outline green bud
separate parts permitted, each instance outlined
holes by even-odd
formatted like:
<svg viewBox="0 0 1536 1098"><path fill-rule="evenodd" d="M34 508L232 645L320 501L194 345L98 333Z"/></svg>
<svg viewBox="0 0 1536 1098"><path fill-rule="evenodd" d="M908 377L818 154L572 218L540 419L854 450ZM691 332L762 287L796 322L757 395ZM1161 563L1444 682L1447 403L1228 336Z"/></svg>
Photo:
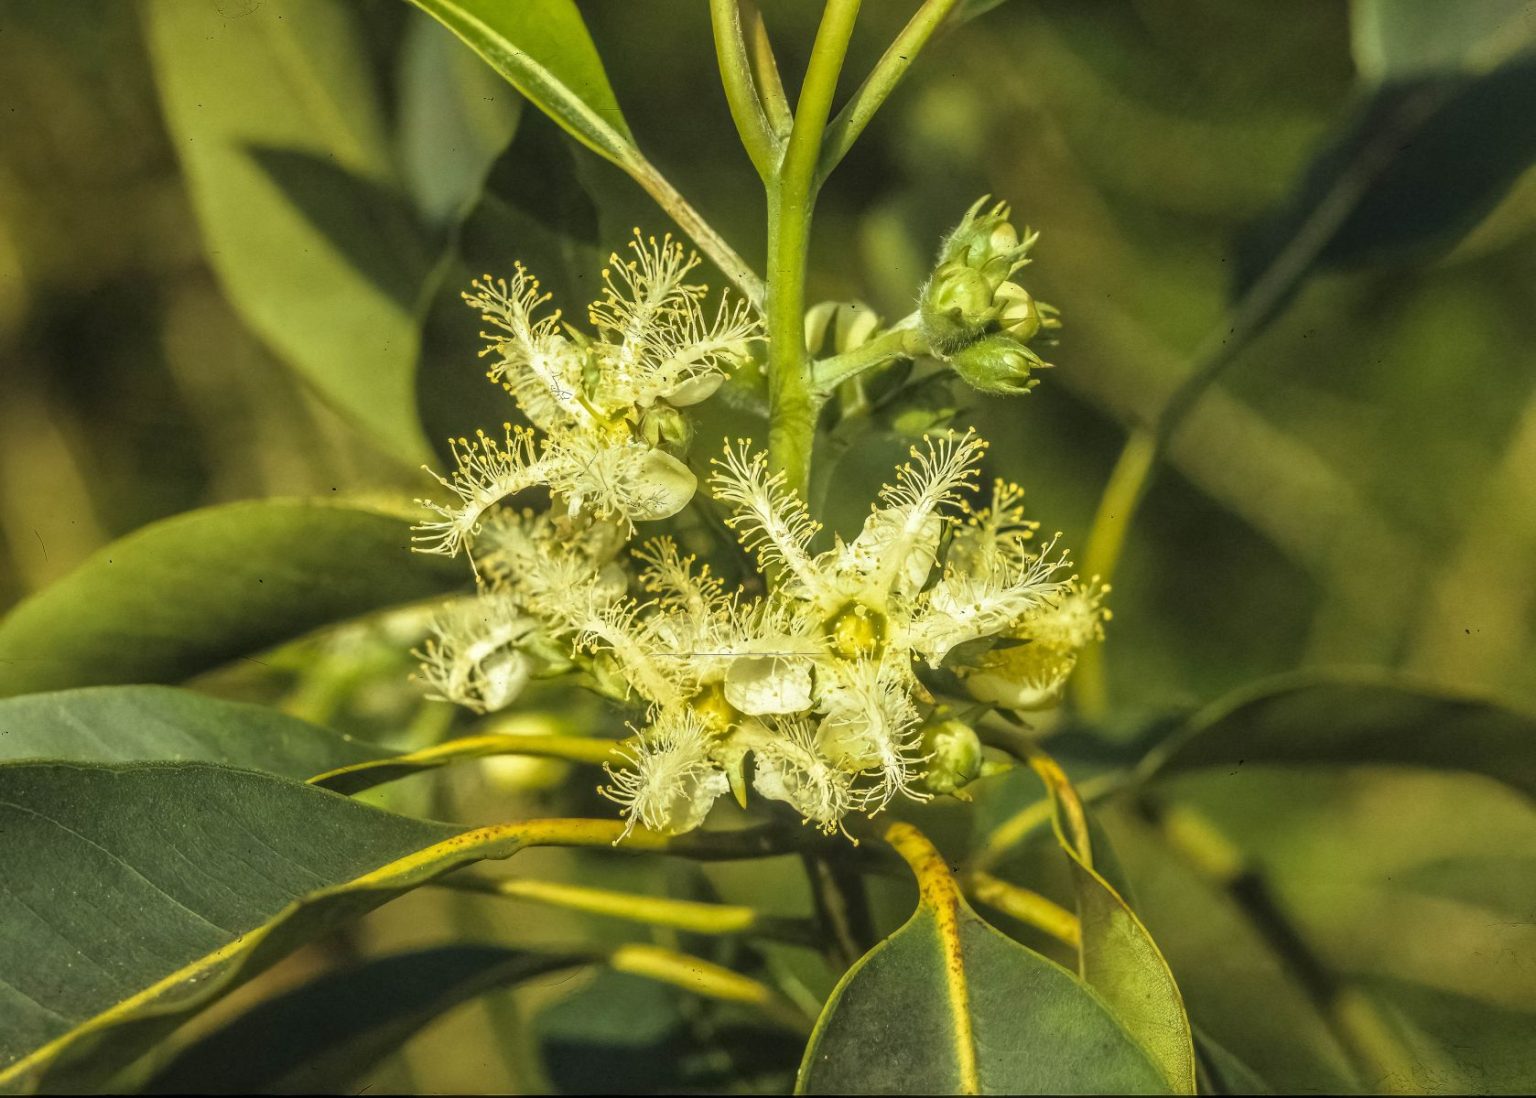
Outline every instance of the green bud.
<svg viewBox="0 0 1536 1098"><path fill-rule="evenodd" d="M924 783L930 791L939 794L954 794L979 776L983 762L982 747L976 732L967 724L955 718L927 725L924 729L921 750L928 760Z"/></svg>
<svg viewBox="0 0 1536 1098"><path fill-rule="evenodd" d="M996 313L993 307L993 288L981 273L967 266L951 264L939 268L923 289L920 302L920 314L924 333L930 347L941 354L953 351L976 339L995 318Z"/></svg>
<svg viewBox="0 0 1536 1098"><path fill-rule="evenodd" d="M959 376L974 388L986 392L1007 395L1017 395L1027 392L1039 383L1031 377L1031 370L1047 366L1038 356L1009 335L995 334L983 338L965 347L949 357L948 362Z"/></svg>
<svg viewBox="0 0 1536 1098"><path fill-rule="evenodd" d="M1028 262L1028 253L1037 238L1035 234L1026 234L1023 238L1009 220L1011 212L1006 202L998 202L984 213L980 212L986 196L971 207L941 247L938 265L940 269L951 264L962 265L980 273L994 292L1010 275Z"/></svg>
<svg viewBox="0 0 1536 1098"><path fill-rule="evenodd" d="M640 436L652 447L665 449L674 453L684 453L693 439L693 427L688 417L669 404L659 402L642 412L639 427Z"/></svg>
<svg viewBox="0 0 1536 1098"><path fill-rule="evenodd" d="M1041 331L1043 324L1041 308L1027 290L1013 282L1005 282L996 292L994 301L1000 308L998 323L1003 333L1022 343L1028 343Z"/></svg>

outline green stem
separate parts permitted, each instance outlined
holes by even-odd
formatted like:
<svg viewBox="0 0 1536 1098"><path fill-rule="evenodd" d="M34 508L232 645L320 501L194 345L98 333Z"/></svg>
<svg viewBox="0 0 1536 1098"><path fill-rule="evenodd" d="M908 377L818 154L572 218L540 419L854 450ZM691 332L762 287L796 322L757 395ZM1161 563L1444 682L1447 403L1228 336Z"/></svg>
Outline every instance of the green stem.
<svg viewBox="0 0 1536 1098"><path fill-rule="evenodd" d="M769 459L771 468L784 473L788 488L807 498L816 412L810 365L804 338L805 278L822 140L839 76L859 7L859 0L828 0L812 51L782 165L768 183L768 292L766 312L769 342L769 382L770 400Z"/></svg>
<svg viewBox="0 0 1536 1098"><path fill-rule="evenodd" d="M758 310L762 308L766 293L763 281L739 255L648 160L637 152L622 165L636 181L674 220L699 248Z"/></svg>
<svg viewBox="0 0 1536 1098"><path fill-rule="evenodd" d="M756 87L743 26L743 0L709 0L718 65L731 114L743 144L759 174L766 181L776 172L781 151L781 143L769 120L762 97Z"/></svg>
<svg viewBox="0 0 1536 1098"><path fill-rule="evenodd" d="M820 179L825 179L842 159L905 74L914 59L958 4L958 0L926 0L885 52L871 72L828 128L818 172Z"/></svg>
<svg viewBox="0 0 1536 1098"><path fill-rule="evenodd" d="M1087 570L1107 582L1117 564L1133 518L1154 471L1183 422L1212 384L1299 290L1326 247L1397 152L1405 132L1429 106L1417 100L1405 105L1403 116L1368 145L1317 204L1295 234L1243 296L1234 310L1196 351L1193 368L1160 408L1150 429L1133 430L1112 471L1085 549ZM1099 652L1089 648L1072 681L1073 698L1086 718L1102 717L1108 704Z"/></svg>
<svg viewBox="0 0 1536 1098"><path fill-rule="evenodd" d="M923 352L921 333L907 325L908 318L895 327L859 347L815 362L812 371L814 391L818 399L823 401L829 397L838 386L869 370L902 358L911 358Z"/></svg>

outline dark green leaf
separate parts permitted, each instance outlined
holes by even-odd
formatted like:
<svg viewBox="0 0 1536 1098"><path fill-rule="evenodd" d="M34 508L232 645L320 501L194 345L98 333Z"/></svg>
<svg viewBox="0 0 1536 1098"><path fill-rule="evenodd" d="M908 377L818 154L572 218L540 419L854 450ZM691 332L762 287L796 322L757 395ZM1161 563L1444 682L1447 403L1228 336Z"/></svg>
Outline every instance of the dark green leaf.
<svg viewBox="0 0 1536 1098"><path fill-rule="evenodd" d="M1247 690L1203 710L1172 734L1166 746L1148 757L1141 770L1144 777L1208 767L1238 768L1247 765L1396 765L1471 771L1492 777L1536 797L1536 718L1482 699L1445 693L1389 675L1306 674L1288 677Z"/></svg>
<svg viewBox="0 0 1536 1098"><path fill-rule="evenodd" d="M378 759L385 753L372 746L263 706L226 701L164 686L106 686L29 695L0 700L0 761L43 759L99 763L122 762L202 761L266 771L300 781L328 770Z"/></svg>
<svg viewBox="0 0 1536 1098"><path fill-rule="evenodd" d="M588 31L573 0L522 0L511 4L496 0L411 0L448 27L524 95L581 142L619 165L633 165L638 155Z"/></svg>
<svg viewBox="0 0 1536 1098"><path fill-rule="evenodd" d="M1221 1095L1266 1095L1274 1092L1268 1085L1239 1059L1201 1031L1196 1030L1194 1038L1201 1072L1201 1093Z"/></svg>
<svg viewBox="0 0 1536 1098"><path fill-rule="evenodd" d="M1529 124L1536 107L1536 54L1526 54L1483 76L1440 74L1391 83L1375 90L1313 161L1288 202L1256 227L1239 250L1235 296L1248 292L1300 237L1317 237L1316 263L1325 266L1347 266L1401 257L1449 247L1478 224L1536 157L1536 128Z"/></svg>
<svg viewBox="0 0 1536 1098"><path fill-rule="evenodd" d="M0 623L0 697L84 685L141 682L174 682L337 621L451 590L462 575L448 560L409 553L409 519L380 510L302 501L261 501L224 505L181 515L150 525L104 548L69 576L21 603Z"/></svg>
<svg viewBox="0 0 1536 1098"><path fill-rule="evenodd" d="M492 429L513 414L513 405L485 375L485 361L481 359L483 320L462 300L471 280L484 274L510 276L514 261L522 262L554 298L549 308L563 308L568 316L580 316L600 285L596 246L598 234L597 211L578 178L573 154L557 128L539 115L522 119L515 139L492 167L479 199L456 230L453 260L443 266L425 323L416 378L421 418L434 444L482 429Z"/></svg>
<svg viewBox="0 0 1536 1098"><path fill-rule="evenodd" d="M910 921L859 961L840 982L818 1023L803 1061L797 1091L803 1093L1163 1093L1167 1089L1158 1070L1097 997L1071 974L991 928L957 897L949 910L925 903Z"/></svg>
<svg viewBox="0 0 1536 1098"><path fill-rule="evenodd" d="M265 1001L184 1050L140 1088L145 1093L261 1093L266 1094L343 1093L349 1091L361 1075L440 1015L490 990L588 962L587 957L536 953L491 946L460 945L428 949L383 957L324 974L295 989Z"/></svg>
<svg viewBox="0 0 1536 1098"><path fill-rule="evenodd" d="M334 0L295 0L252 6L234 19L215 2L153 0L145 5L148 38L166 121L187 180L209 257L231 301L256 333L320 392L403 458L420 461L428 452L416 417L411 379L417 333L407 282L422 275L415 246L390 247L399 236L399 199L375 202L399 186L354 8ZM308 177L280 182L250 153L253 146L329 163L348 182L345 201ZM373 224L396 226L376 243L363 241L358 227ZM390 269L401 254L412 271ZM307 209L293 201L296 192L307 198Z"/></svg>
<svg viewBox="0 0 1536 1098"><path fill-rule="evenodd" d="M0 1087L63 1089L105 1079L195 1011L301 943L456 865L506 850L458 839L461 828L388 814L313 787L267 775L198 763L89 766L79 764L17 763L0 770L0 1016Z"/></svg>

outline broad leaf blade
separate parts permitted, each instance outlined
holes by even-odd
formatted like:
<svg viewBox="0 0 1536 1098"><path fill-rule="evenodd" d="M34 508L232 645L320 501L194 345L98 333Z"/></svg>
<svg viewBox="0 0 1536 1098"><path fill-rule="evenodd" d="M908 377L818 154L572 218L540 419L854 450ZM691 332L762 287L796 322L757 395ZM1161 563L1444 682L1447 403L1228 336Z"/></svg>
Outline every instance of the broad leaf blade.
<svg viewBox="0 0 1536 1098"><path fill-rule="evenodd" d="M997 932L957 898L949 912L925 903L912 919L858 962L837 986L811 1038L797 1085L798 1093L1161 1093L1167 1090L1159 1071L1093 993L1068 972Z"/></svg>
<svg viewBox="0 0 1536 1098"><path fill-rule="evenodd" d="M0 697L93 684L174 682L334 622L451 590L462 577L450 562L409 552L408 518L362 507L298 501L259 501L218 506L177 516L141 529L103 549L73 573L18 605L0 624Z"/></svg>
<svg viewBox="0 0 1536 1098"><path fill-rule="evenodd" d="M523 94L580 141L618 165L632 165L638 155L629 128L622 115L588 31L573 0L517 0L411 0L450 29Z"/></svg>
<svg viewBox="0 0 1536 1098"><path fill-rule="evenodd" d="M580 955L546 954L482 945L455 945L385 956L324 974L295 989L264 1002L185 1049L140 1088L143 1093L346 1093L375 1064L445 1012L488 991L590 961Z"/></svg>
<svg viewBox="0 0 1536 1098"><path fill-rule="evenodd" d="M427 452L415 415L411 379L416 333L409 288L427 275L418 243L400 217L393 163L354 10L333 0L296 0L254 6L238 18L227 17L217 3L194 0L153 0L145 5L147 33L165 117L186 177L210 259L234 305L257 333L323 395L403 457L419 461ZM315 172L286 178L265 168L252 149L281 150L347 181L348 202L313 184ZM295 186L320 206L295 204ZM370 238L368 225L385 229Z"/></svg>
<svg viewBox="0 0 1536 1098"><path fill-rule="evenodd" d="M1141 771L1144 780L1163 774L1217 766L1238 767L1248 764L1311 765L1397 765L1481 773L1536 797L1536 718L1482 699L1443 692L1394 675L1310 674L1285 677L1223 700L1194 716L1171 736L1166 746L1146 758Z"/></svg>
<svg viewBox="0 0 1536 1098"><path fill-rule="evenodd" d="M21 763L0 767L0 881L0 988L7 1025L0 1028L0 1086L60 1089L104 1079L194 1011L297 945L447 869L486 854L485 849L454 840L461 828L389 814L317 789L263 774L202 764L143 764L124 766Z"/></svg>
<svg viewBox="0 0 1536 1098"><path fill-rule="evenodd" d="M265 771L298 780L339 767L364 765L387 754L376 747L263 706L221 700L170 687L156 686L106 686L21 696L0 701L0 762L39 759L100 763L200 761Z"/></svg>

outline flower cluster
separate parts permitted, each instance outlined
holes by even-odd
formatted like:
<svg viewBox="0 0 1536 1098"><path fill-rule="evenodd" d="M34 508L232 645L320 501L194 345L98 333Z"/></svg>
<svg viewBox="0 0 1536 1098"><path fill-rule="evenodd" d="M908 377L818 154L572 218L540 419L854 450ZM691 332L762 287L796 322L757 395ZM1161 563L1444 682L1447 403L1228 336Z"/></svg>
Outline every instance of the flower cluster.
<svg viewBox="0 0 1536 1098"><path fill-rule="evenodd" d="M1039 236L1026 230L1022 237L1011 223L1009 206L1001 201L982 213L986 198L977 201L943 243L934 273L920 294L921 326L932 352L949 364L966 382L983 391L1007 395L1027 392L1038 384L1031 372L1048 366L1029 345L1060 327L1057 309L1037 300L1012 277L1030 262L1029 254Z"/></svg>
<svg viewBox="0 0 1536 1098"><path fill-rule="evenodd" d="M440 481L454 497L415 528L418 551L471 555L480 593L446 609L419 656L431 694L483 713L504 708L533 677L576 670L589 685L644 712L604 793L620 804L628 825L674 834L696 827L727 790L745 806L750 792L791 805L806 821L833 833L851 812L876 813L898 796L919 799L955 790L975 773L945 746L968 732L936 692L940 686L1007 709L1051 704L1082 646L1100 635L1102 589L1079 585L1053 538L1039 545L1016 486L998 481L983 502L976 498L985 443L970 433L925 438L881 492L857 537L819 541L820 527L804 502L745 440L726 446L707 482L710 496L769 581L761 594L727 584L665 534L629 547L637 523L667 519L689 503L698 482L683 460L692 433L682 410L710 395L748 356L759 329L744 305L724 302L707 318L703 288L684 281L697 261L673 242L635 240L632 260L612 260L587 336L540 312L548 298L521 267L509 282L481 279L468 299L489 321L490 376L508 390L529 424L454 444L457 467ZM543 512L513 506L512 497L535 485L546 489L553 503ZM1015 270L1025 245L976 267L985 275Z"/></svg>

